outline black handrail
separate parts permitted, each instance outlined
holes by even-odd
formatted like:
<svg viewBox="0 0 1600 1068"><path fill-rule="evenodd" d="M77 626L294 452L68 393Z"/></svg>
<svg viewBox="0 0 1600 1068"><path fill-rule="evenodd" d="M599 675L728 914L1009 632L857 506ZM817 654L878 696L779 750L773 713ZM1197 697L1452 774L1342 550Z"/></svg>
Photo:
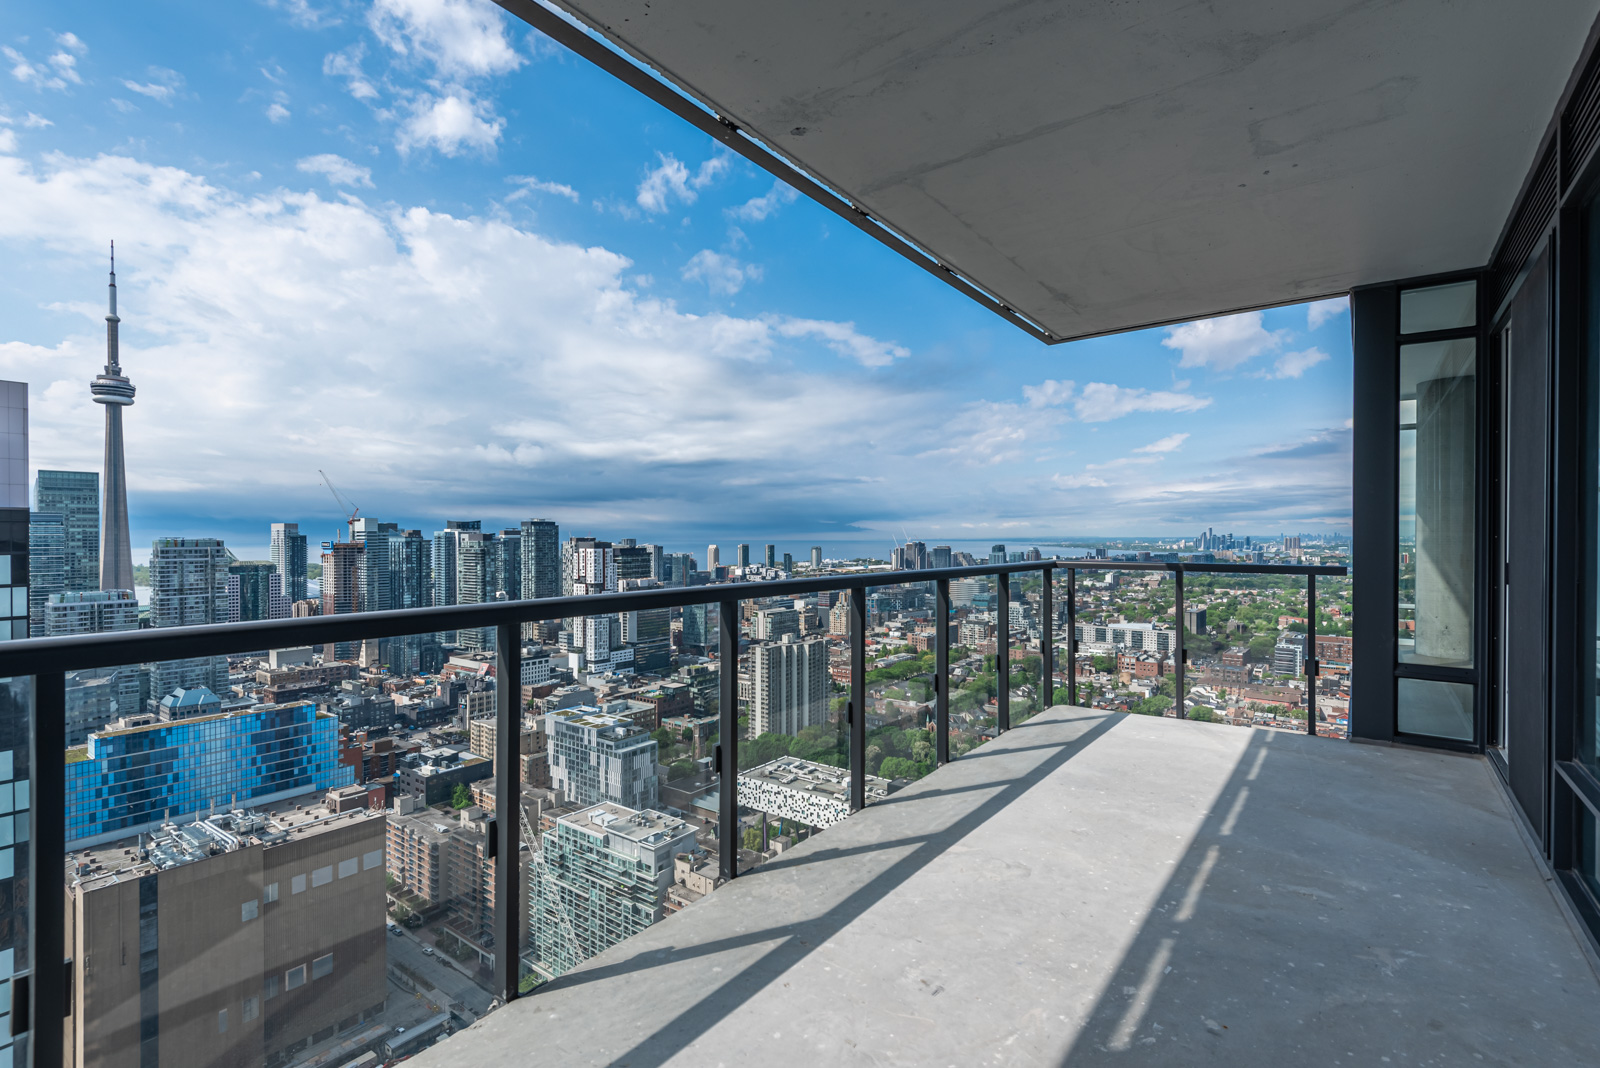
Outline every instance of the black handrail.
<svg viewBox="0 0 1600 1068"><path fill-rule="evenodd" d="M865 805L865 670L866 592L867 588L932 582L936 589L936 762L949 761L950 581L1001 576L997 649L997 727L1009 728L1009 577L1039 571L1045 579L1041 679L1048 707L1054 694L1054 620L1050 592L1055 572L1066 571L1070 702L1077 698L1076 574L1079 570L1172 572L1178 584L1176 716L1185 719L1181 585L1184 574L1305 575L1308 584L1307 731L1315 734L1315 576L1348 574L1343 566L1210 563L1084 559L1053 559L912 571L864 570L797 579L644 589L603 594L31 639L0 643L0 676L36 676L36 692L32 874L41 888L58 875L66 851L61 808L37 802L64 796L63 731L65 672L129 664L245 653L265 649L353 642L423 633L488 628L496 629L496 807L491 846L497 858L516 857L521 847L514 754L519 731L521 623L714 603L720 605L720 642L725 663L737 664L740 601L845 590L850 592L852 683L848 708L852 810ZM717 770L722 788L718 833L721 875L736 878L740 840L738 807L737 670L722 672ZM520 878L516 864L498 864L495 877L496 989L506 1002L519 996ZM47 954L35 963L32 1002L35 1049L54 1056L66 1007L65 966ZM64 911L39 907L33 912L38 946L64 945Z"/></svg>

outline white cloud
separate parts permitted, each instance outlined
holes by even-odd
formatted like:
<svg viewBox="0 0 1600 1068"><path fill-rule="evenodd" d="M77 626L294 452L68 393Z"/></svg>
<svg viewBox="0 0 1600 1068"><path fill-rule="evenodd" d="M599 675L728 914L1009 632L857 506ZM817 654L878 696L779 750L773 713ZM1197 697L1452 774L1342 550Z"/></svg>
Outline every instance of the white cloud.
<svg viewBox="0 0 1600 1068"><path fill-rule="evenodd" d="M444 78L459 79L508 73L523 65L527 59L516 51L506 36L504 17L500 9L487 0L376 0L368 16L368 24L380 41L401 56L416 56L432 64Z"/></svg>
<svg viewBox="0 0 1600 1068"><path fill-rule="evenodd" d="M60 77L74 84L82 84L82 80L76 69L76 57L65 51L52 54L49 58L49 62Z"/></svg>
<svg viewBox="0 0 1600 1068"><path fill-rule="evenodd" d="M1317 348L1312 348L1301 351L1285 353L1275 361L1272 377L1279 378L1299 378L1311 367L1330 358L1328 354Z"/></svg>
<svg viewBox="0 0 1600 1068"><path fill-rule="evenodd" d="M765 220L783 206L794 201L798 196L796 189L781 181L775 181L771 190L767 193L749 200L739 206L727 209L727 213L732 217L742 221L753 222Z"/></svg>
<svg viewBox="0 0 1600 1068"><path fill-rule="evenodd" d="M282 102L273 101L265 110L266 117L274 124L281 124L289 120L291 112Z"/></svg>
<svg viewBox="0 0 1600 1068"><path fill-rule="evenodd" d="M1034 407L1043 407L1064 405L1072 398L1075 384L1071 381L1046 380L1036 386L1026 384L1023 388L1023 394L1028 403Z"/></svg>
<svg viewBox="0 0 1600 1068"><path fill-rule="evenodd" d="M701 249L682 268L681 275L685 281L703 281L712 294L735 295L748 281L757 281L763 276L760 266L741 262L737 258L719 253L709 249Z"/></svg>
<svg viewBox="0 0 1600 1068"><path fill-rule="evenodd" d="M53 121L32 112L29 112L23 121L23 125L28 128L44 128L54 125Z"/></svg>
<svg viewBox="0 0 1600 1068"><path fill-rule="evenodd" d="M14 48L0 46L0 51L12 65L9 73L18 81L35 89L65 90L69 82L81 83L81 77L76 73L74 57L66 53L58 53L50 58L47 64L35 64Z"/></svg>
<svg viewBox="0 0 1600 1068"><path fill-rule="evenodd" d="M1106 481L1096 476L1086 475L1070 475L1056 474L1050 481L1059 488L1067 489L1107 487Z"/></svg>
<svg viewBox="0 0 1600 1068"><path fill-rule="evenodd" d="M89 47L73 33L66 32L57 35L57 42L64 48L81 55L87 53Z"/></svg>
<svg viewBox="0 0 1600 1068"><path fill-rule="evenodd" d="M1172 434L1148 445L1138 447L1132 450L1136 453L1148 453L1159 454L1173 452L1180 448L1190 435L1188 432Z"/></svg>
<svg viewBox="0 0 1600 1068"><path fill-rule="evenodd" d="M685 314L630 287L631 262L605 249L554 241L495 218L457 218L421 207L379 206L280 189L257 195L234 192L186 170L106 154L93 159L0 157L0 257L100 271L104 233L137 235L118 243L125 363L140 392L128 424L130 480L142 515L189 507L211 515L319 514L328 507L314 472L337 454L372 514L413 519L450 509L511 516L540 501L568 524L628 525L640 533L713 514L767 520L779 509L812 508L854 514L881 501L882 489L859 483L860 472L890 469L905 451L940 441L946 428L933 395L914 384L886 381L815 355L835 348L872 363L904 353L835 322ZM103 328L87 316L80 327L42 344L0 341L0 376L32 383L32 456L42 466L98 463L100 415L82 385L103 359ZM735 469L773 474L717 497L718 479ZM781 336L807 360L768 359ZM605 420L595 422L595 382L605 382ZM310 423L283 423L285 409L313 413ZM506 477L483 477L484 461Z"/></svg>
<svg viewBox="0 0 1600 1068"><path fill-rule="evenodd" d="M882 367L910 355L909 350L897 343L881 341L858 332L854 323L821 320L788 318L777 322L776 329L781 336L792 338L814 338L820 340L837 354L853 360L865 367Z"/></svg>
<svg viewBox="0 0 1600 1068"><path fill-rule="evenodd" d="M363 72L361 64L365 54L365 45L358 43L340 51L325 55L323 63L323 74L345 79L347 91L356 99L364 101L375 99L379 96L379 91Z"/></svg>
<svg viewBox="0 0 1600 1068"><path fill-rule="evenodd" d="M403 155L420 148L431 147L452 158L470 149L487 155L493 152L506 122L461 87L450 87L443 95L419 94L410 101L410 114L402 121L397 136L396 146Z"/></svg>
<svg viewBox="0 0 1600 1068"><path fill-rule="evenodd" d="M332 10L316 8L307 0L264 0L265 4L271 8L285 11L292 25L306 29L321 29L340 24L341 20Z"/></svg>
<svg viewBox="0 0 1600 1068"><path fill-rule="evenodd" d="M1349 304L1349 298L1343 296L1312 302L1307 305L1307 321L1308 329L1315 330L1319 328L1328 321L1348 312Z"/></svg>
<svg viewBox="0 0 1600 1068"><path fill-rule="evenodd" d="M15 131L7 127L8 128L0 128L0 153L12 153L17 150L18 140Z"/></svg>
<svg viewBox="0 0 1600 1068"><path fill-rule="evenodd" d="M1088 422L1108 421L1137 412L1191 412L1211 405L1211 399L1174 391L1155 391L1133 387L1123 387L1108 383L1091 382L1085 385L1075 404L1075 415L1081 420Z"/></svg>
<svg viewBox="0 0 1600 1068"><path fill-rule="evenodd" d="M185 82L183 76L177 71L157 66L150 66L147 71L150 80L144 84L128 79L123 79L122 84L131 91L169 105Z"/></svg>
<svg viewBox="0 0 1600 1068"><path fill-rule="evenodd" d="M703 162L692 176L686 165L671 155L658 153L659 165L648 173L638 186L636 194L636 203L647 212L660 213L667 211L674 199L688 204L695 202L700 191L728 169L729 157L725 154L714 155Z"/></svg>
<svg viewBox="0 0 1600 1068"><path fill-rule="evenodd" d="M1189 323L1168 329L1163 345L1181 352L1180 366L1206 366L1218 371L1228 371L1259 355L1277 350L1289 337L1288 331L1269 331L1264 328L1262 314L1258 312L1248 312Z"/></svg>
<svg viewBox="0 0 1600 1068"><path fill-rule="evenodd" d="M296 163L297 170L307 173L323 174L331 185L363 186L369 188L373 187L370 168L359 166L336 154L326 153L302 158Z"/></svg>
<svg viewBox="0 0 1600 1068"><path fill-rule="evenodd" d="M577 190L566 184L543 180L530 176L508 176L507 181L520 186L505 198L508 202L524 198L532 192L542 192L563 197L577 203L582 199Z"/></svg>

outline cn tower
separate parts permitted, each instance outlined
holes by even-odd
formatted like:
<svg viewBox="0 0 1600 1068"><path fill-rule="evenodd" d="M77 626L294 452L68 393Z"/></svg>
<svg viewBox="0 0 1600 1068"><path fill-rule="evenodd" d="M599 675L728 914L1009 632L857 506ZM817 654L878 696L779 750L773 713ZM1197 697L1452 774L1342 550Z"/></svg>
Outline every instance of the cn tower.
<svg viewBox="0 0 1600 1068"><path fill-rule="evenodd" d="M111 267L109 287L109 311L107 315L107 362L104 373L91 382L91 392L95 402L105 406L104 492L100 546L100 589L105 590L134 590L134 582L127 502L122 417L123 408L134 403L135 388L121 370L119 360L117 297L113 241L111 249Z"/></svg>

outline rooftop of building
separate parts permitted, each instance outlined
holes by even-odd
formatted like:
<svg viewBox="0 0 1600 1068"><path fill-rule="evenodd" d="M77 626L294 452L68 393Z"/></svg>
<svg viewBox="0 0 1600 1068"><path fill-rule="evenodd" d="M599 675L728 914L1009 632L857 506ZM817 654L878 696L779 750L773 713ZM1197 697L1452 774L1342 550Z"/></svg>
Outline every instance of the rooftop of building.
<svg viewBox="0 0 1600 1068"><path fill-rule="evenodd" d="M234 719L284 708L307 708L315 710L315 705L309 702L297 701L274 704L255 705L245 709L222 712L218 714L171 721L165 720L117 729L94 732L90 737L113 738L146 732L166 727L187 727L216 721ZM84 754L74 758L72 749L67 750L67 764L88 759L87 747L77 747ZM333 714L316 709L316 719L338 719Z"/></svg>
<svg viewBox="0 0 1600 1068"><path fill-rule="evenodd" d="M588 833L599 831L645 845L658 844L691 832L691 826L683 820L655 810L637 810L609 802L602 802L559 817L557 822Z"/></svg>
<svg viewBox="0 0 1600 1068"><path fill-rule="evenodd" d="M832 800L848 801L850 778L846 769L792 757L782 757L765 764L740 772L740 779L755 782L764 782L790 790L809 793ZM887 797L891 785L889 780L869 774L866 778L866 791L869 804Z"/></svg>
<svg viewBox="0 0 1600 1068"><path fill-rule="evenodd" d="M195 862L242 847L258 844L271 846L320 834L358 820L383 819L383 811L363 808L336 813L325 804L323 792L315 791L256 808L224 811L183 824L169 823L155 831L68 853L66 860L67 885L92 891L124 880Z"/></svg>

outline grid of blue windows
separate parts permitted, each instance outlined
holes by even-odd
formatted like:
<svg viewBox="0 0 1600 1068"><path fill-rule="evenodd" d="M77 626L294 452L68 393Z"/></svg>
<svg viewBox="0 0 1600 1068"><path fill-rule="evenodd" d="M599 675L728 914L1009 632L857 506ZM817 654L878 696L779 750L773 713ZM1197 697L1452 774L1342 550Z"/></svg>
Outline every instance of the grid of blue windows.
<svg viewBox="0 0 1600 1068"><path fill-rule="evenodd" d="M204 810L258 804L310 791L321 791L353 783L353 769L338 762L338 719L318 712L311 702L258 707L244 712L93 734L86 746L68 751L66 773L66 833L69 849L125 836Z"/></svg>

